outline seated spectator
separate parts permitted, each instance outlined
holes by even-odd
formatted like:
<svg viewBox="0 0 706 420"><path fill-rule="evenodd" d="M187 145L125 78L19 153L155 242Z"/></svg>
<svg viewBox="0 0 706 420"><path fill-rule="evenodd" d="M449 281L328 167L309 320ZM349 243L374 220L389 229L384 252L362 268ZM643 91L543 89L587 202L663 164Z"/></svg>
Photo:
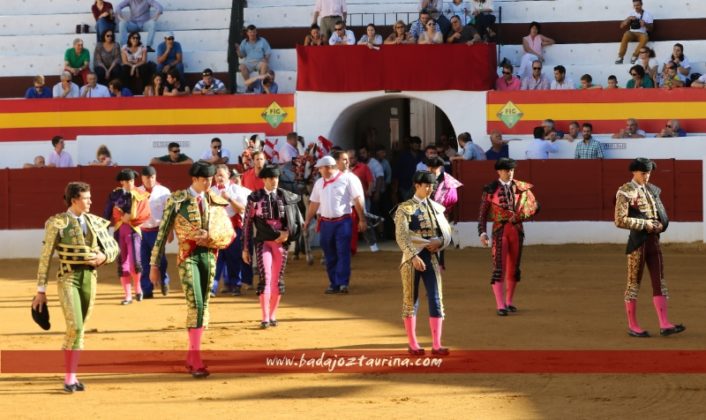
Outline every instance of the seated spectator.
<svg viewBox="0 0 706 420"><path fill-rule="evenodd" d="M506 141L503 140L502 134L499 130L495 129L490 133L491 147L485 153L487 160L497 160L504 157L507 158L509 157L509 147Z"/></svg>
<svg viewBox="0 0 706 420"><path fill-rule="evenodd" d="M79 97L79 86L72 82L72 75L67 71L63 71L60 77L60 82L53 86L52 93L52 98L75 98Z"/></svg>
<svg viewBox="0 0 706 420"><path fill-rule="evenodd" d="M216 95L223 94L227 93L224 83L218 79L213 77L213 71L209 68L205 68L202 73L202 79L194 85L194 94L209 95Z"/></svg>
<svg viewBox="0 0 706 420"><path fill-rule="evenodd" d="M577 159L602 159L604 156L601 143L596 140L592 137L592 124L587 122L582 125L582 140L576 146L574 158Z"/></svg>
<svg viewBox="0 0 706 420"><path fill-rule="evenodd" d="M151 83L144 88L143 93L144 96L163 96L164 92L165 84L164 86L162 75L158 73L154 73Z"/></svg>
<svg viewBox="0 0 706 420"><path fill-rule="evenodd" d="M474 24L482 38L485 40L492 40L496 37L496 33L493 28L496 18L494 14L493 0L471 0L471 13L474 19Z"/></svg>
<svg viewBox="0 0 706 420"><path fill-rule="evenodd" d="M106 86L101 84L97 84L97 75L93 72L89 72L87 77L87 81L86 85L82 86L80 92L80 97L85 98L107 98L111 96L110 92Z"/></svg>
<svg viewBox="0 0 706 420"><path fill-rule="evenodd" d="M463 154L460 156L456 156L450 159L453 160L460 159L467 160L486 160L486 155L484 150L478 145L472 142L471 136L467 131L458 135L458 140L459 146L463 148Z"/></svg>
<svg viewBox="0 0 706 420"><path fill-rule="evenodd" d="M690 87L695 88L706 88L706 74L704 74L694 81L692 83Z"/></svg>
<svg viewBox="0 0 706 420"><path fill-rule="evenodd" d="M619 86L617 78L615 75L610 75L607 80L606 90L607 89L619 89Z"/></svg>
<svg viewBox="0 0 706 420"><path fill-rule="evenodd" d="M305 37L304 46L323 46L328 44L325 36L321 34L321 29L317 23L313 23L310 28L310 32Z"/></svg>
<svg viewBox="0 0 706 420"><path fill-rule="evenodd" d="M422 33L426 31L427 26L426 25L431 18L430 12L426 9L422 9L419 13L419 17L417 21L411 23L410 34L413 39L416 44ZM441 33L441 29L437 23L435 26L435 31Z"/></svg>
<svg viewBox="0 0 706 420"><path fill-rule="evenodd" d="M655 137L686 137L687 135L686 131L680 127L679 120L673 119L668 121L664 128Z"/></svg>
<svg viewBox="0 0 706 420"><path fill-rule="evenodd" d="M83 42L79 37L73 40L73 47L66 50L64 57L64 70L70 72L73 78L72 81L77 84L86 84L86 77L89 71L90 56L88 50L83 48Z"/></svg>
<svg viewBox="0 0 706 420"><path fill-rule="evenodd" d="M362 35L362 36L358 42L358 45L366 45L372 49L379 46L383 44L382 36L376 33L376 29L373 23L369 23L366 28L366 34Z"/></svg>
<svg viewBox="0 0 706 420"><path fill-rule="evenodd" d="M676 43L673 47L673 51L669 59L665 60L665 66L670 62L676 65L676 72L683 83L685 83L689 80L689 76L691 71L691 65L689 61L683 52L683 45L680 43Z"/></svg>
<svg viewBox="0 0 706 420"><path fill-rule="evenodd" d="M534 137L530 145L526 150L525 154L527 159L548 159L550 153L555 153L559 150L555 140L544 140L544 128L540 126L541 127L535 127L534 132Z"/></svg>
<svg viewBox="0 0 706 420"><path fill-rule="evenodd" d="M278 86L275 80L275 71L270 69L267 74L263 75L255 76L245 81L245 84L249 92L257 94L274 94L278 93Z"/></svg>
<svg viewBox="0 0 706 420"><path fill-rule="evenodd" d="M57 135L52 138L52 145L54 149L48 157L47 162L47 167L58 167L56 168L74 167L74 165L71 156L68 152L64 151L65 145L63 137Z"/></svg>
<svg viewBox="0 0 706 420"><path fill-rule="evenodd" d="M155 157L150 161L150 165L171 164L189 165L193 164L193 160L186 155L181 153L180 144L172 141L168 146L168 154L160 157Z"/></svg>
<svg viewBox="0 0 706 420"><path fill-rule="evenodd" d="M443 6L444 10L444 14L449 21L452 21L454 16L458 17L463 26L468 25L472 23L472 18L471 11L466 3L462 0L453 0L450 2L446 2ZM452 23L452 31L453 29L453 21Z"/></svg>
<svg viewBox="0 0 706 420"><path fill-rule="evenodd" d="M537 22L531 22L529 29L529 34L523 38L523 46L524 54L521 59L521 63L518 71L518 75L521 79L531 76L531 71L532 63L538 60L544 62L543 48L555 44L554 40L541 34L541 25Z"/></svg>
<svg viewBox="0 0 706 420"><path fill-rule="evenodd" d="M45 79L43 75L38 75L33 78L33 86L27 89L25 93L24 98L29 99L48 98L52 98L52 92L49 88L45 86Z"/></svg>
<svg viewBox="0 0 706 420"><path fill-rule="evenodd" d="M513 68L511 63L507 62L502 65L502 75L496 79L495 88L498 91L509 91L520 90L521 86L521 82L519 78L513 75Z"/></svg>
<svg viewBox="0 0 706 420"><path fill-rule="evenodd" d="M127 34L142 31L148 31L147 42L147 52L154 52L153 44L156 26L156 22L163 12L163 7L157 0L122 0L117 7L117 12L119 19L119 31L121 35L120 45L127 45ZM129 5L129 15L122 14L122 10ZM151 7L156 10L155 16L151 16Z"/></svg>
<svg viewBox="0 0 706 420"><path fill-rule="evenodd" d="M679 76L677 72L677 64L670 62L665 64L663 77L660 86L661 87L669 90L670 89L675 88L684 87L684 83Z"/></svg>
<svg viewBox="0 0 706 420"><path fill-rule="evenodd" d="M393 25L393 29L392 33L388 36L384 42L384 44L398 44L410 44L415 43L415 40L410 33L406 31L406 27L405 23L401 19Z"/></svg>
<svg viewBox="0 0 706 420"><path fill-rule="evenodd" d="M34 157L33 163L26 163L23 165L23 169L32 168L42 168L46 167L45 160L44 156L39 155Z"/></svg>
<svg viewBox="0 0 706 420"><path fill-rule="evenodd" d="M559 65L554 67L554 78L555 80L551 82L550 89L553 90L570 90L575 89L574 82L570 79L566 77L566 70L563 65Z"/></svg>
<svg viewBox="0 0 706 420"><path fill-rule="evenodd" d="M646 75L651 78L657 87L657 77L659 64L655 57L655 53L654 50L647 46L639 49L639 52L637 64L641 65L645 71Z"/></svg>
<svg viewBox="0 0 706 420"><path fill-rule="evenodd" d="M556 130L555 123L553 119L545 119L542 123L543 132L544 132L543 138L548 139L553 132L556 138L563 138L564 134L563 132Z"/></svg>
<svg viewBox="0 0 706 420"><path fill-rule="evenodd" d="M430 18L426 25L426 31L422 32L417 40L417 44L439 44L443 43L443 37L442 33L436 30L437 25L434 19Z"/></svg>
<svg viewBox="0 0 706 420"><path fill-rule="evenodd" d="M108 28L103 34L103 41L96 44L94 52L93 65L94 70L98 77L98 83L105 84L111 80L116 78L120 78L122 66L121 55L121 51L119 45L114 40L114 31Z"/></svg>
<svg viewBox="0 0 706 420"><path fill-rule="evenodd" d="M452 16L451 21L451 31L447 39L446 43L464 43L467 45L471 45L482 42L480 35L472 25L468 25L464 26L458 16Z"/></svg>
<svg viewBox="0 0 706 420"><path fill-rule="evenodd" d="M635 65L630 68L629 72L632 77L633 78L626 83L626 88L654 88L654 84L651 78L646 76L645 71L641 65Z"/></svg>
<svg viewBox="0 0 706 420"><path fill-rule="evenodd" d="M646 45L649 40L648 32L652 31L653 25L653 19L652 15L643 9L642 0L633 0L633 6L634 10L629 14L627 18L620 23L620 28L626 30L623 35L620 46L617 60L614 64L623 64L623 59L627 50L628 43L632 41L638 41L638 45L629 63L634 64L637 60L640 49Z"/></svg>
<svg viewBox="0 0 706 420"><path fill-rule="evenodd" d="M639 128L637 120L633 118L629 118L627 121L627 125L625 129L621 129L618 133L613 134L612 138L616 139L623 138L642 138L646 137L645 131L640 129Z"/></svg>
<svg viewBox="0 0 706 420"><path fill-rule="evenodd" d="M201 156L201 160L207 161L213 164L228 164L230 160L231 154L229 150L222 147L222 142L220 138L214 137L210 143L210 148L204 151Z"/></svg>
<svg viewBox="0 0 706 420"><path fill-rule="evenodd" d="M166 83L164 91L162 96L187 96L191 94L189 87L182 84L178 73L176 69L172 69L166 76Z"/></svg>
<svg viewBox="0 0 706 420"><path fill-rule="evenodd" d="M243 80L249 80L251 72L258 71L258 74L263 75L267 73L269 60L271 53L271 48L266 39L258 36L257 28L253 25L249 25L246 29L246 36L240 43L235 45L236 52L240 60L239 70L242 76Z"/></svg>
<svg viewBox="0 0 706 420"><path fill-rule="evenodd" d="M131 97L134 95L130 89L123 87L121 81L118 79L114 79L109 82L108 87L111 97Z"/></svg>
<svg viewBox="0 0 706 420"><path fill-rule="evenodd" d="M131 32L128 39L128 44L123 46L121 51L122 57L122 77L123 85L127 86L134 92L138 93L144 90L144 86L146 86L152 75L154 69L151 63L147 61L147 48L141 42L141 38L139 32Z"/></svg>
<svg viewBox="0 0 706 420"><path fill-rule="evenodd" d="M531 76L522 79L521 90L549 90L550 86L550 82L548 78L542 73L542 64L540 60L535 60L532 64L532 72Z"/></svg>
<svg viewBox="0 0 706 420"><path fill-rule="evenodd" d="M335 23L334 30L329 39L329 45L355 45L355 37L353 31L346 29L345 22L340 20Z"/></svg>
<svg viewBox="0 0 706 420"><path fill-rule="evenodd" d="M174 32L169 32L165 34L164 41L157 46L157 72L166 75L174 68L178 73L180 81L183 85L185 82L184 74L183 55L182 48L180 42L175 41Z"/></svg>
<svg viewBox="0 0 706 420"><path fill-rule="evenodd" d="M100 145L96 152L96 159L88 164L91 166L117 166L118 164L112 160L111 153L106 145Z"/></svg>
<svg viewBox="0 0 706 420"><path fill-rule="evenodd" d="M580 134L579 131L579 127L580 129L579 123L576 121L572 121L569 125L569 131L563 135L562 139L567 140L570 142L572 142L578 138ZM592 125L591 128L592 130Z"/></svg>
<svg viewBox="0 0 706 420"><path fill-rule="evenodd" d="M108 30L115 32L115 17L112 3L101 0L95 0L94 4L92 5L91 10L96 22L96 30L97 42L100 43L103 39L104 33Z"/></svg>
<svg viewBox="0 0 706 420"><path fill-rule="evenodd" d="M579 89L587 90L590 89L602 89L602 85L593 84L592 81L592 76L589 74L585 74L581 76L580 80Z"/></svg>

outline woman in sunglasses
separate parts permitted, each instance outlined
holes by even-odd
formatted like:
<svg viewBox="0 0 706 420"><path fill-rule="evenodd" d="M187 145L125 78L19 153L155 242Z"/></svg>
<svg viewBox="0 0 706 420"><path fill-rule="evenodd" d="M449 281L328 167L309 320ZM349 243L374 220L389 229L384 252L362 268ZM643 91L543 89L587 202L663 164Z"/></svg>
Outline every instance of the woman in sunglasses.
<svg viewBox="0 0 706 420"><path fill-rule="evenodd" d="M652 79L647 75L646 75L645 71L641 65L637 64L630 68L629 72L632 78L626 83L626 88L654 88L654 84Z"/></svg>
<svg viewBox="0 0 706 420"><path fill-rule="evenodd" d="M414 43L414 40L410 34L406 29L406 24L401 19L394 24L393 28L393 32L385 39L384 44L407 44Z"/></svg>
<svg viewBox="0 0 706 420"><path fill-rule="evenodd" d="M443 43L443 37L441 32L436 30L436 23L434 19L430 18L425 25L425 31L421 33L417 42L419 44L439 44Z"/></svg>
<svg viewBox="0 0 706 420"><path fill-rule="evenodd" d="M109 81L120 77L121 71L121 52L119 46L115 41L114 30L108 29L103 33L102 42L97 44L94 51L93 60L93 66L98 79L99 84L107 85Z"/></svg>
<svg viewBox="0 0 706 420"><path fill-rule="evenodd" d="M147 59L147 49L141 42L140 33L135 31L129 34L127 45L122 47L122 72L123 84L131 89L133 93L138 92L143 92L144 87L148 82L153 72Z"/></svg>

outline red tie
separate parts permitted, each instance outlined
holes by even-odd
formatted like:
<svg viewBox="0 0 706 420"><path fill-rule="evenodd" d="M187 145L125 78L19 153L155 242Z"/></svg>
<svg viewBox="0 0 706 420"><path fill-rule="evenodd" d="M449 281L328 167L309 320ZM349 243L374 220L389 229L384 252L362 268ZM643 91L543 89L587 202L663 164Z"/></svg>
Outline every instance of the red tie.
<svg viewBox="0 0 706 420"><path fill-rule="evenodd" d="M203 196L199 195L195 198L197 198L197 201L200 213L203 215L203 208L202 201L202 197Z"/></svg>

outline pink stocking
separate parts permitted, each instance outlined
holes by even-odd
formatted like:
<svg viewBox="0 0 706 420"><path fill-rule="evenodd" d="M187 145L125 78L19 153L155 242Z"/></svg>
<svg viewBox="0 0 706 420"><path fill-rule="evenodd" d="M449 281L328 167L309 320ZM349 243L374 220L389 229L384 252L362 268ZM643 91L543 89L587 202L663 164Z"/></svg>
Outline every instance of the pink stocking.
<svg viewBox="0 0 706 420"><path fill-rule="evenodd" d="M262 317L262 322L269 322L270 312L270 306L269 308L270 298L271 294L269 292L265 292L260 294L259 299L261 307Z"/></svg>
<svg viewBox="0 0 706 420"><path fill-rule="evenodd" d="M514 293L516 286L517 282L513 280L507 278L506 283L507 281L506 296L506 306L508 307L512 305Z"/></svg>
<svg viewBox="0 0 706 420"><path fill-rule="evenodd" d="M503 296L503 282L499 281L496 281L492 283L492 289L495 297L497 310L498 309L505 309L505 304Z"/></svg>
<svg viewBox="0 0 706 420"><path fill-rule="evenodd" d="M72 354L76 351L66 349L68 350L64 350L65 368L65 379L64 383L71 385L77 381L76 376L76 370L73 364L74 355Z"/></svg>
<svg viewBox="0 0 706 420"><path fill-rule="evenodd" d="M189 347L187 359L187 365L191 366L195 370L203 367L203 363L201 359L200 350L201 341L203 332L203 327L198 328L188 328L189 342Z"/></svg>
<svg viewBox="0 0 706 420"><path fill-rule="evenodd" d="M120 279L123 289L124 289L125 297L124 299L128 301L132 300L131 281L131 279L129 275L127 276L121 276Z"/></svg>
<svg viewBox="0 0 706 420"><path fill-rule="evenodd" d="M134 273L132 276L132 280L134 285L135 293L138 294L142 294L142 291L140 279L141 276L140 273Z"/></svg>
<svg viewBox="0 0 706 420"><path fill-rule="evenodd" d="M406 332L407 334L409 346L411 349L416 350L420 349L420 346L417 340L416 333L416 316L412 316L408 317L403 317Z"/></svg>
<svg viewBox="0 0 706 420"><path fill-rule="evenodd" d="M272 288L272 291L270 300L270 304L269 321L276 321L276 312L278 308L281 299L281 295L279 291L279 287L277 285Z"/></svg>
<svg viewBox="0 0 706 420"><path fill-rule="evenodd" d="M433 345L433 350L437 350L441 348L441 340L442 330L443 318L439 317L430 317L429 320L432 335Z"/></svg>
<svg viewBox="0 0 706 420"><path fill-rule="evenodd" d="M283 262L283 252L282 245L272 242L268 242L264 245L269 248L271 259L271 269L268 277L269 284L268 284L271 295L269 302L269 320L273 321L276 320L276 312L281 299L281 295L279 289L279 279Z"/></svg>
<svg viewBox="0 0 706 420"><path fill-rule="evenodd" d="M662 329L674 328L673 324L669 322L667 314L667 301L665 296L653 296L653 303L658 316L660 327Z"/></svg>
<svg viewBox="0 0 706 420"><path fill-rule="evenodd" d="M629 300L625 302L626 313L628 320L628 325L629 329L637 333L641 333L644 331L639 325L637 320L636 309L636 300Z"/></svg>

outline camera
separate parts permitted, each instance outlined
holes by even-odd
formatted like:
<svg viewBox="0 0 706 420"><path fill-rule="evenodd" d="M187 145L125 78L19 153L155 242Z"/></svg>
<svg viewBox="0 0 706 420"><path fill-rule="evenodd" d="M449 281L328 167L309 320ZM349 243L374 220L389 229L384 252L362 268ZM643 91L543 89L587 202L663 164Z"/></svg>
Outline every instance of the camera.
<svg viewBox="0 0 706 420"><path fill-rule="evenodd" d="M638 30L641 28L640 19L641 18L634 18L630 23L630 29L634 30Z"/></svg>

